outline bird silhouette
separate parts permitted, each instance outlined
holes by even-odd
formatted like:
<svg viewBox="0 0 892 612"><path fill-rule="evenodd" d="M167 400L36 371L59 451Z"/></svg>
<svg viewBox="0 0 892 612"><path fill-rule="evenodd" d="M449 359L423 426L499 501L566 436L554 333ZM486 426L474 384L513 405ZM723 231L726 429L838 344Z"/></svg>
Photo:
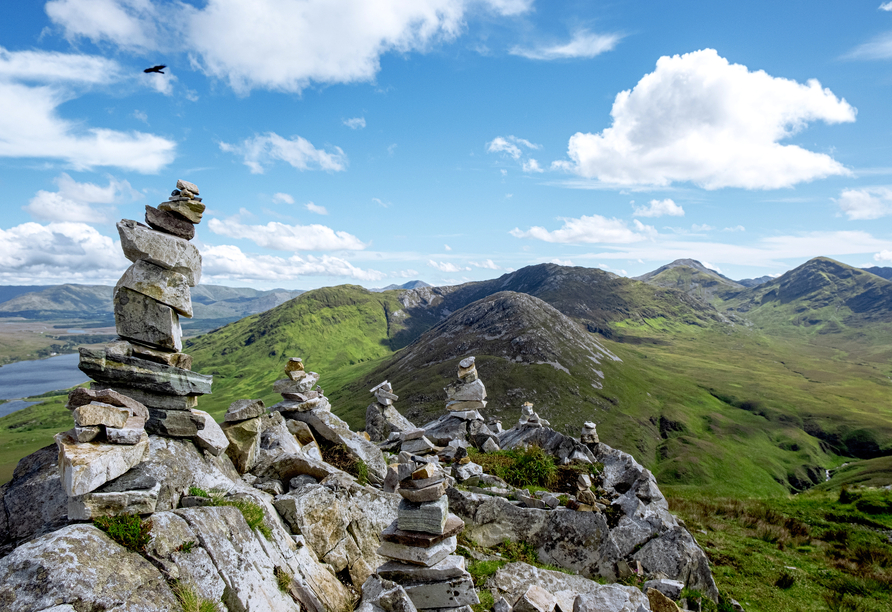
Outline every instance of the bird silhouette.
<svg viewBox="0 0 892 612"><path fill-rule="evenodd" d="M150 68L145 69L143 73L154 73L165 74L162 70L167 67L165 66L167 65L157 65Z"/></svg>

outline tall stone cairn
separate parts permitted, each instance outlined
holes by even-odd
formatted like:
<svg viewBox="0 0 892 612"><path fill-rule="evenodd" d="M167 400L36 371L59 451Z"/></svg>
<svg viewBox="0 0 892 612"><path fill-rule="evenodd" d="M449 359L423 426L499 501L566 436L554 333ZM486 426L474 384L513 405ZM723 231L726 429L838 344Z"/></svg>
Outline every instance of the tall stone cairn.
<svg viewBox="0 0 892 612"><path fill-rule="evenodd" d="M157 208L146 206L145 224L125 219L117 224L125 257L133 262L116 284L113 300L118 339L100 348L81 348L79 368L92 379L91 389L76 388L70 395L67 406L72 412L76 427L56 436L62 481L69 498L70 518L87 518L101 506L106 514L125 509L146 512L126 497L137 499L142 493L121 491L108 499L87 495L141 463L149 449L148 434L192 438L199 447L218 456L229 443L209 414L195 409L198 396L210 393L212 377L191 372L192 357L182 352L182 335L179 316L192 317L190 288L198 284L201 274L201 257L196 247L189 242L205 208L196 185L179 179L170 199Z"/></svg>
<svg viewBox="0 0 892 612"><path fill-rule="evenodd" d="M470 606L479 603L471 575L466 571L464 557L453 554L457 546L457 536L464 528L463 520L448 511L447 478L435 457L429 460L402 451L399 456L399 494L403 497L398 508L398 518L380 534L382 543L377 550L378 554L391 560L377 568L376 573L382 578L401 585L417 610L448 609L463 612L471 612Z"/></svg>
<svg viewBox="0 0 892 612"><path fill-rule="evenodd" d="M471 356L459 361L458 382L452 384L444 389L447 395L446 409L452 413L475 412L484 409L486 405L486 389L476 370L475 357ZM481 418L478 412L475 418Z"/></svg>

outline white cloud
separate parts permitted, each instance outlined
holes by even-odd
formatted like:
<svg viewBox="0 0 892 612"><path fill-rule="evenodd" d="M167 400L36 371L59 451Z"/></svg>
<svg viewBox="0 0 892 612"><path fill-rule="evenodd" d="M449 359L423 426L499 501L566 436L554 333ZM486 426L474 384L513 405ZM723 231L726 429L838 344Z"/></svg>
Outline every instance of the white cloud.
<svg viewBox="0 0 892 612"><path fill-rule="evenodd" d="M812 79L804 85L791 80L769 76L763 71L750 72L745 66L730 63L711 48L686 54L659 58L655 71L644 76L633 89L618 93L611 111L613 125L598 134L578 133L570 137L568 152L572 162L555 162L554 166L613 185L661 185L689 181L708 189L739 187L754 189L780 188L832 175L851 174L847 169L828 155L778 143L805 128L809 122L823 121L829 124L854 121L857 110Z"/></svg>
<svg viewBox="0 0 892 612"><path fill-rule="evenodd" d="M857 189L847 189L842 191L839 198L835 200L844 214L851 220L866 220L877 219L892 214L892 189L885 187L870 187Z"/></svg>
<svg viewBox="0 0 892 612"><path fill-rule="evenodd" d="M702 265L706 268L714 271L720 274L722 274L722 272L720 268L706 261L701 261Z"/></svg>
<svg viewBox="0 0 892 612"><path fill-rule="evenodd" d="M380 57L387 53L425 52L437 42L452 40L461 34L471 9L478 6L505 16L529 11L532 0L266 0L257 3L240 0L207 0L202 6L147 0L51 0L46 7L47 13L71 41L82 36L96 42L106 40L124 48L144 52L149 50L182 51L188 53L194 64L207 74L226 81L241 95L258 88L298 92L313 83L326 84L372 81L380 69Z"/></svg>
<svg viewBox="0 0 892 612"><path fill-rule="evenodd" d="M595 34L583 29L573 34L570 42L553 45L544 45L533 48L525 48L518 46L513 47L509 53L535 60L551 60L575 58L592 58L604 52L612 50L623 36L616 34Z"/></svg>
<svg viewBox="0 0 892 612"><path fill-rule="evenodd" d="M382 201L380 198L372 198L372 201L385 208L389 208L391 205L391 203Z"/></svg>
<svg viewBox="0 0 892 612"><path fill-rule="evenodd" d="M558 265L562 266L571 267L575 264L570 260L562 260L557 258L553 258L548 262Z"/></svg>
<svg viewBox="0 0 892 612"><path fill-rule="evenodd" d="M0 228L0 278L3 284L45 284L79 282L114 282L129 264L122 254L119 244L90 226L82 223L58 222L45 225L29 222L4 230Z"/></svg>
<svg viewBox="0 0 892 612"><path fill-rule="evenodd" d="M259 246L276 250L293 251L314 251L359 250L365 249L367 245L351 234L343 231L336 231L326 226L315 224L304 226L270 222L265 225L244 225L236 217L224 220L211 219L208 224L209 229L215 234L251 240Z"/></svg>
<svg viewBox="0 0 892 612"><path fill-rule="evenodd" d="M853 59L887 59L892 58L892 32L888 32L878 36L867 42L860 45L845 55L845 57Z"/></svg>
<svg viewBox="0 0 892 612"><path fill-rule="evenodd" d="M144 123L148 124L148 115L144 112L139 110L135 110L132 115L136 119Z"/></svg>
<svg viewBox="0 0 892 612"><path fill-rule="evenodd" d="M707 224L692 224L691 229L694 232L700 233L701 232L706 232L711 231L716 229L716 228Z"/></svg>
<svg viewBox="0 0 892 612"><path fill-rule="evenodd" d="M344 120L343 124L353 130L366 128L366 120L362 117L357 117Z"/></svg>
<svg viewBox="0 0 892 612"><path fill-rule="evenodd" d="M883 250L874 255L874 260L880 262L892 262L892 250Z"/></svg>
<svg viewBox="0 0 892 612"><path fill-rule="evenodd" d="M327 215L329 214L326 207L314 204L313 202L309 202L304 206L307 210L313 213L321 215Z"/></svg>
<svg viewBox="0 0 892 612"><path fill-rule="evenodd" d="M55 181L59 188L58 192L39 191L23 209L36 219L48 221L86 223L103 223L112 220L113 205L124 197L134 198L138 195L126 180L121 182L109 176L109 186L103 187L90 183L79 183L63 172ZM98 207L93 204L107 205Z"/></svg>
<svg viewBox="0 0 892 612"><path fill-rule="evenodd" d="M300 171L321 169L332 172L345 170L347 165L347 157L339 147L333 147L328 151L315 148L309 141L299 136L286 139L272 132L244 140L241 144L234 145L222 142L218 144L223 151L242 155L244 164L248 166L253 174L262 174L266 166L276 160L283 161Z"/></svg>
<svg viewBox="0 0 892 612"><path fill-rule="evenodd" d="M418 271L411 269L406 269L393 273L393 276L404 278L408 278L413 279L418 277Z"/></svg>
<svg viewBox="0 0 892 612"><path fill-rule="evenodd" d="M513 136L497 137L487 144L487 152L494 153L503 153L516 160L520 158L523 152L520 146L530 149L539 149L540 145L535 144L527 140Z"/></svg>
<svg viewBox="0 0 892 612"><path fill-rule="evenodd" d="M106 85L121 79L121 69L117 62L94 56L37 51L11 52L0 47L0 157L46 158L62 160L77 170L93 169L98 166L113 166L144 173L154 173L173 160L176 144L168 139L136 131L126 132L84 126L79 122L66 120L59 116L58 107L77 96L75 89Z"/></svg>
<svg viewBox="0 0 892 612"><path fill-rule="evenodd" d="M527 161L523 162L522 167L523 172L530 173L540 173L545 172L540 166L536 159L531 158Z"/></svg>
<svg viewBox="0 0 892 612"><path fill-rule="evenodd" d="M634 216L647 217L676 216L684 216L684 211L682 207L678 205L671 199L657 200L653 198L646 207L635 207L634 212Z"/></svg>
<svg viewBox="0 0 892 612"><path fill-rule="evenodd" d="M257 280L275 281L296 279L303 276L328 276L354 278L360 280L377 280L384 278L384 274L376 270L367 270L359 268L343 259L326 255L320 257L295 255L288 258L266 255L255 255L243 253L237 246L230 245L206 246L202 251L203 261L203 277L209 280L238 280L242 281Z"/></svg>
<svg viewBox="0 0 892 612"><path fill-rule="evenodd" d="M892 1L888 2L882 3L879 7L878 6L879 10L888 11L892 11Z"/></svg>
<svg viewBox="0 0 892 612"><path fill-rule="evenodd" d="M501 270L502 268L496 264L490 259L480 262L475 262L473 261L469 262L473 267L495 270Z"/></svg>
<svg viewBox="0 0 892 612"><path fill-rule="evenodd" d="M447 251L452 251L452 249L448 244L444 244L444 249Z"/></svg>
<svg viewBox="0 0 892 612"><path fill-rule="evenodd" d="M631 243L645 240L656 235L656 230L651 226L646 226L636 219L633 221L634 229L629 228L625 221L616 218L608 219L599 215L591 215L578 218L559 218L564 224L559 230L549 231L537 225L524 232L518 228L509 231L511 235L518 238L531 238L554 243Z"/></svg>
<svg viewBox="0 0 892 612"><path fill-rule="evenodd" d="M439 270L443 272L450 272L467 271L471 269L468 267L460 267L450 262L437 262L433 260L429 260L428 265Z"/></svg>
<svg viewBox="0 0 892 612"><path fill-rule="evenodd" d="M272 199L274 203L285 204L293 205L295 201L293 197L289 194L280 192L275 194Z"/></svg>
<svg viewBox="0 0 892 612"><path fill-rule="evenodd" d="M742 232L746 231L744 226L740 225L735 226L723 228L722 232Z"/></svg>

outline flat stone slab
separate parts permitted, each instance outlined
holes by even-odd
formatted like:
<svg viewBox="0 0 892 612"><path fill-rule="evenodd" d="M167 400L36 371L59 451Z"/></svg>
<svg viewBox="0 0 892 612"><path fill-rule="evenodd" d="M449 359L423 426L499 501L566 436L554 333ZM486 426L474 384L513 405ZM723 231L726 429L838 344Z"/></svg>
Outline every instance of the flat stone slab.
<svg viewBox="0 0 892 612"><path fill-rule="evenodd" d="M406 500L413 503L418 503L435 502L445 495L446 487L445 480L430 486L418 489L400 487L398 493Z"/></svg>
<svg viewBox="0 0 892 612"><path fill-rule="evenodd" d="M229 407L224 418L225 422L238 422L261 416L266 413L266 409L262 400L256 399L240 399L232 403Z"/></svg>
<svg viewBox="0 0 892 612"><path fill-rule="evenodd" d="M144 260L138 260L127 269L116 284L116 289L123 287L152 298L157 301L173 308L178 314L191 318L193 314L190 289L185 276L172 270L168 270Z"/></svg>
<svg viewBox="0 0 892 612"><path fill-rule="evenodd" d="M127 408L131 415L145 419L148 419L148 412L145 405L138 401L126 395L110 389L88 389L81 387L77 387L69 393L69 398L65 408L73 409L90 403L95 401L114 406Z"/></svg>
<svg viewBox="0 0 892 612"><path fill-rule="evenodd" d="M450 555L436 564L429 567L419 565L390 561L376 569L376 573L386 580L390 580L400 584L426 582L438 582L466 576L467 572L465 568L465 558L459 555Z"/></svg>
<svg viewBox="0 0 892 612"><path fill-rule="evenodd" d="M141 259L148 261L164 268L176 271L186 277L189 286L196 286L200 281L202 260L198 249L188 241L166 233L156 231L143 226L132 220L121 220L117 225L123 251L127 259L134 262Z"/></svg>
<svg viewBox="0 0 892 612"><path fill-rule="evenodd" d="M402 584L404 590L418 610L434 608L447 608L478 604L479 600L474 587L473 579L467 572L465 575L440 582L424 582L413 584ZM551 612L550 609L543 612Z"/></svg>
<svg viewBox="0 0 892 612"><path fill-rule="evenodd" d="M377 550L378 555L403 562L430 567L438 563L454 552L457 546L457 538L453 536L429 548L422 548L403 545L384 541Z"/></svg>
<svg viewBox="0 0 892 612"><path fill-rule="evenodd" d="M273 389L276 393L303 393L311 390L318 383L319 375L314 372L308 372L301 380L281 379L274 382Z"/></svg>
<svg viewBox="0 0 892 612"><path fill-rule="evenodd" d="M145 407L164 410L187 411L197 406L198 397L194 396L186 396L166 395L135 388L98 382L92 382L90 391L96 391L111 390L127 396L138 402ZM144 416L148 419L148 408Z"/></svg>
<svg viewBox="0 0 892 612"><path fill-rule="evenodd" d="M398 527L405 531L417 531L441 535L444 531L449 512L448 496L444 495L437 500L425 503L413 503L405 499L401 500L398 510Z"/></svg>
<svg viewBox="0 0 892 612"><path fill-rule="evenodd" d="M403 545L424 548L429 548L451 537L456 536L464 529L464 522L457 516L453 514L449 514L442 534L432 534L414 531L407 531L399 529L398 524L396 520L381 533L381 540Z"/></svg>
<svg viewBox="0 0 892 612"><path fill-rule="evenodd" d="M101 425L114 428L123 428L130 415L129 411L122 408L99 402L95 402L80 406L74 409L72 413L75 423L79 427L85 427Z"/></svg>
<svg viewBox="0 0 892 612"><path fill-rule="evenodd" d="M169 437L194 437L205 427L205 419L199 415L195 415L190 411L165 411L151 408L150 413L150 418L146 423L145 427L148 433Z"/></svg>
<svg viewBox="0 0 892 612"><path fill-rule="evenodd" d="M118 492L93 492L80 496L68 498L68 520L89 520L101 516L117 516L123 514L150 514L155 512L161 487L161 483L157 481L154 487L147 489Z"/></svg>
<svg viewBox="0 0 892 612"><path fill-rule="evenodd" d="M118 383L159 394L186 396L202 395L211 393L212 376L203 375L198 373L138 358L114 355L110 354L104 349L92 349L83 347L79 349L80 355L79 369L92 378L101 382Z"/></svg>
<svg viewBox="0 0 892 612"><path fill-rule="evenodd" d="M54 436L59 452L59 467L62 484L67 496L72 497L89 493L109 481L125 473L143 460L148 452L149 445L148 436L144 434L136 445L115 445L95 443L78 443L67 431Z"/></svg>
<svg viewBox="0 0 892 612"><path fill-rule="evenodd" d="M178 200L169 201L159 204L158 208L163 211L171 212L179 215L189 222L196 224L200 223L206 207L201 201L189 199L176 199Z"/></svg>
<svg viewBox="0 0 892 612"><path fill-rule="evenodd" d="M153 229L167 233L186 240L191 240L195 234L195 225L180 216L168 211L163 211L146 204L145 222Z"/></svg>

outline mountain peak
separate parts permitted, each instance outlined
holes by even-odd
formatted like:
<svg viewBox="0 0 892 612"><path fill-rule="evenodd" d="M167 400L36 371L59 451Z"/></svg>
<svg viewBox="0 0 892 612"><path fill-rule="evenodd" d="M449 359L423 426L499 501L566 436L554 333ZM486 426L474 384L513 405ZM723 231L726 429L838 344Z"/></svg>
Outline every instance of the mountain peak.
<svg viewBox="0 0 892 612"><path fill-rule="evenodd" d="M638 280L648 282L657 277L665 272L679 268L689 268L701 274L715 279L724 284L739 287L740 285L735 281L726 277L720 273L705 266L699 261L687 258L682 258L665 265L653 271L634 278L634 280Z"/></svg>

